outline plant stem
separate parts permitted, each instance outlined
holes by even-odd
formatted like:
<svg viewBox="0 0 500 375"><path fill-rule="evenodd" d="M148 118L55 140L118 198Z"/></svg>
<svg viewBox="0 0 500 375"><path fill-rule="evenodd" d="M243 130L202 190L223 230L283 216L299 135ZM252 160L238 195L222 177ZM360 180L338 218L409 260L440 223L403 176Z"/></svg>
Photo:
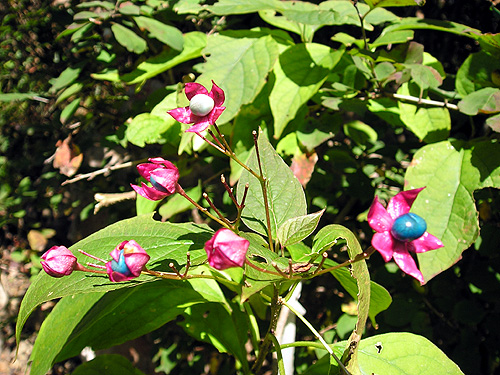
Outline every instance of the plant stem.
<svg viewBox="0 0 500 375"><path fill-rule="evenodd" d="M176 192L178 193L185 198L199 210L212 219L216 221L224 227L233 231L234 232L235 230L233 226L226 222L211 214L207 208L203 207L200 205L195 201L188 196L183 189L178 183L177 186Z"/></svg>
<svg viewBox="0 0 500 375"><path fill-rule="evenodd" d="M280 345L277 339L272 332L271 334L270 332L269 336L271 340L276 351L278 364L278 374L281 375L286 375L285 373L285 369L282 354Z"/></svg>
<svg viewBox="0 0 500 375"><path fill-rule="evenodd" d="M270 334L275 331L279 317L279 313L281 309L281 305L278 301L280 297L279 296L278 286L274 284L274 290L273 297L271 301L271 319L269 327L265 337L261 345L259 350L259 354L256 361L252 367L253 372L258 375L262 368L263 363L268 353L271 342Z"/></svg>
<svg viewBox="0 0 500 375"><path fill-rule="evenodd" d="M335 360L345 375L351 375L340 360L334 353L332 349L326 342L319 333L312 325L307 319L291 306L288 302L281 298L279 298L278 301L281 304L285 306L292 312L307 326L328 352Z"/></svg>

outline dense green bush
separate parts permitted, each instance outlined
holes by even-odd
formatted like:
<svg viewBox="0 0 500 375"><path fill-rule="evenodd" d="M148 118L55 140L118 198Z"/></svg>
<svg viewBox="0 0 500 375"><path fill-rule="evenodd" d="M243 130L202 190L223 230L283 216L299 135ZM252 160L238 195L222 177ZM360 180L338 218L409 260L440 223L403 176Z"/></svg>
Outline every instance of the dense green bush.
<svg viewBox="0 0 500 375"><path fill-rule="evenodd" d="M61 4L8 1L3 7L2 42L0 141L0 208L2 229L6 239L25 238L30 230L56 229L54 243L70 244L115 221L155 211L157 219L170 222L205 221L176 195L159 205L138 197L135 206L128 193L137 176L131 165L158 154L179 166L182 184L193 199L206 207L201 188L229 218L237 214L218 179L223 172L232 187L238 181L243 169L203 143L165 112L187 104L182 83L196 81L209 88L211 79L225 91L227 108L217 123L239 158L245 162L253 149L252 130L261 129L304 186L310 213L326 208L319 227L339 222L357 234L364 249L370 245L371 233L365 217L375 194L386 201L404 188L428 186L414 208L426 218L430 230L446 244L439 257L431 252L417 256L427 284L420 286L374 254L368 261L372 279L390 291L393 303L366 330L365 336L396 331L417 333L431 340L468 374L496 373L500 363L498 323L499 259L495 234L500 220L498 202L500 148L497 141L500 128L500 36L493 33L498 24L498 9L486 1L429 3L418 11L414 0L369 0L354 6L351 1L299 2L242 0L117 1L85 1ZM301 300L312 323L325 329L329 343L347 339L356 321L350 298L334 278L307 281ZM187 349L162 338L156 365L179 374L189 365L197 368L208 358L196 357L190 361L170 359ZM195 312L185 310L181 326L197 340L215 342L196 328ZM296 371L305 374L317 354L304 349L297 354ZM76 346L53 355L32 373L44 373L46 366L75 354ZM96 217L91 212L95 193L117 193L102 199ZM218 358L221 373L234 373L233 362ZM308 332L300 327L300 335L307 338ZM215 230L218 223L207 221ZM73 177L76 181L60 186Z"/></svg>

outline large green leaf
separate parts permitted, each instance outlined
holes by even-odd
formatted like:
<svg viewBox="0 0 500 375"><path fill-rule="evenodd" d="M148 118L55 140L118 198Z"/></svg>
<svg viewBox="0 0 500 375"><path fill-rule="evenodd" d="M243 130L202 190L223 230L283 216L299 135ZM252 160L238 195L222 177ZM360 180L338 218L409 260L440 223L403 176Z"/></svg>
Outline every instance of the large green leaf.
<svg viewBox="0 0 500 375"><path fill-rule="evenodd" d="M146 143L149 144L157 143L161 138L161 134L167 131L176 121L167 121L159 117L152 115L149 113L142 113L133 118L131 122L127 124L127 128L125 134L128 141L139 147L144 147ZM176 95L169 95L174 97Z"/></svg>
<svg viewBox="0 0 500 375"><path fill-rule="evenodd" d="M358 359L358 344L365 329L366 321L369 315L370 301L370 277L365 259L352 264L351 269L352 275L356 280L358 291L357 297L358 301L358 316L355 329L350 336L343 358L346 362L346 368L354 375L360 374ZM340 225L332 224L321 229L314 238L313 251L319 254L328 249L340 238L345 239L347 243L349 258L354 260L357 255L361 255L363 252L359 243L355 235L348 229Z"/></svg>
<svg viewBox="0 0 500 375"><path fill-rule="evenodd" d="M273 10L282 8L282 2L278 0L220 0L213 5L206 8L213 13L218 15L241 14L251 13L269 9Z"/></svg>
<svg viewBox="0 0 500 375"><path fill-rule="evenodd" d="M274 118L274 137L279 138L286 126L296 115L300 107L306 103L320 88L328 76L332 68L335 66L342 56L343 52L342 50L335 51L324 45L312 43L294 45L287 49L280 55L279 62L273 70L276 80L269 98L271 110Z"/></svg>
<svg viewBox="0 0 500 375"><path fill-rule="evenodd" d="M141 63L131 72L120 76L118 70L109 71L92 74L92 78L100 80L119 81L121 80L130 85L144 82L146 80L156 76L179 64L189 60L197 58L201 56L201 52L206 45L206 34L199 32L191 32L184 35L184 43L183 50L180 52L173 49L169 49L162 52L156 56L152 57Z"/></svg>
<svg viewBox="0 0 500 375"><path fill-rule="evenodd" d="M469 144L445 141L440 143L424 146L416 153L411 164L406 173L406 185L407 189L422 187L427 187L419 195L411 210L427 221L427 231L442 240L445 247L418 255L419 265L426 282L436 275L452 266L461 258L461 253L471 245L477 238L479 229L477 213L473 194L475 190L490 187L500 188L500 168L497 163L500 158L500 145L494 141L483 141Z"/></svg>
<svg viewBox="0 0 500 375"><path fill-rule="evenodd" d="M262 132L258 139L258 145L263 174L266 179L267 193L269 208L271 231L272 236L275 240L278 229L289 219L306 215L306 202L303 188L288 166L276 152ZM266 211L260 181L255 177L245 170L242 174L237 186L238 201L242 199L245 185L249 185L245 206L242 215L242 219L245 225L252 230L263 235L267 235ZM255 148L248 161L247 165L258 173L259 169Z"/></svg>
<svg viewBox="0 0 500 375"><path fill-rule="evenodd" d="M437 374L444 375L464 375L459 367L444 354L440 349L427 339L421 336L410 333L388 333L361 340L358 352L360 370L362 375L384 374L389 375L433 375ZM332 370L328 354L303 373L307 375L337 374L338 368L334 362ZM335 343L335 348L345 347L345 342Z"/></svg>
<svg viewBox="0 0 500 375"><path fill-rule="evenodd" d="M162 23L162 22L152 18L141 16L133 17L137 24L141 29L145 29L149 31L151 36L168 45L174 49L180 51L183 49L184 42L182 33L176 28L172 26Z"/></svg>
<svg viewBox="0 0 500 375"><path fill-rule="evenodd" d="M132 30L120 24L114 23L111 27L111 31L112 31L118 43L124 47L129 51L138 54L140 54L147 50L147 44L145 40L139 36Z"/></svg>
<svg viewBox="0 0 500 375"><path fill-rule="evenodd" d="M147 265L149 269L169 270L168 263L173 262L180 270L186 262L186 253L190 251L192 263L196 265L206 260L206 254L203 248L204 244L212 235L212 231L206 226L191 224L177 224L156 222L147 215L126 220L120 221L101 230L74 245L70 248L80 263L84 264L91 260L76 250L81 249L102 259L109 259L109 253L122 241L134 239L147 251L151 258ZM27 319L36 307L45 302L57 298L83 293L104 292L128 287L155 280L153 276L143 275L136 279L127 282L113 283L106 277L82 272L73 272L71 275L57 279L49 276L45 273L40 273L28 290L21 304L16 329L16 336L18 340L22 329Z"/></svg>
<svg viewBox="0 0 500 375"><path fill-rule="evenodd" d="M412 6L422 6L425 4L425 0L365 0L368 5L372 8L379 7L391 7Z"/></svg>
<svg viewBox="0 0 500 375"><path fill-rule="evenodd" d="M60 301L42 325L31 356L32 364L31 375L44 375L52 364L76 355L85 347L89 346L96 350L102 349L128 341L151 331L174 319L189 306L210 301L215 302L226 303L222 292L214 280L202 279L196 279L187 281L173 280L159 280L149 283L145 283L133 288L125 288L107 293L91 293L68 296ZM65 329L61 330L62 325Z"/></svg>
<svg viewBox="0 0 500 375"><path fill-rule="evenodd" d="M493 82L495 73L493 72L500 70L500 59L494 58L483 52L470 54L460 67L456 76L456 88L459 94L463 97L485 87L499 86Z"/></svg>
<svg viewBox="0 0 500 375"><path fill-rule="evenodd" d="M259 93L266 82L268 73L273 67L278 56L278 44L270 35L258 38L233 38L217 34L209 37L207 47L203 50L204 54L210 55L205 63L197 66L202 75L196 81L210 88L212 80L225 91L226 100L224 104L226 108L218 121L219 125L227 122L233 118L244 104L251 103Z"/></svg>
<svg viewBox="0 0 500 375"><path fill-rule="evenodd" d="M500 89L491 87L487 87L471 93L466 96L458 103L458 107L460 111L468 115L473 116L479 113L483 113L488 114L500 112Z"/></svg>
<svg viewBox="0 0 500 375"><path fill-rule="evenodd" d="M449 112L447 108L441 108L433 107L429 108L400 101L399 100L398 105L400 113L400 120L420 139L430 143L442 140L448 137L451 126L451 120ZM408 85L404 83L398 91L398 94L407 95L409 94Z"/></svg>
<svg viewBox="0 0 500 375"><path fill-rule="evenodd" d="M94 359L79 366L76 370L72 372L72 375L100 375L104 374L109 375L144 375L144 373L133 367L133 365L125 358L116 354L107 354L98 356Z"/></svg>
<svg viewBox="0 0 500 375"><path fill-rule="evenodd" d="M228 353L232 355L240 362L246 374L250 368L248 368L247 353L245 349L245 344L248 340L248 320L243 312L240 311L238 305L234 305L232 310L218 303L208 303L193 306L187 309L183 315L185 320L179 323L190 335L199 340L211 343L220 353Z"/></svg>
<svg viewBox="0 0 500 375"><path fill-rule="evenodd" d="M421 29L426 29L452 33L471 38L479 42L484 51L491 55L495 56L496 58L500 57L500 34L493 34L489 33L483 34L480 30L472 28L468 26L453 22L418 18L406 17L397 22L385 29L384 33L395 30L410 29L410 30Z"/></svg>

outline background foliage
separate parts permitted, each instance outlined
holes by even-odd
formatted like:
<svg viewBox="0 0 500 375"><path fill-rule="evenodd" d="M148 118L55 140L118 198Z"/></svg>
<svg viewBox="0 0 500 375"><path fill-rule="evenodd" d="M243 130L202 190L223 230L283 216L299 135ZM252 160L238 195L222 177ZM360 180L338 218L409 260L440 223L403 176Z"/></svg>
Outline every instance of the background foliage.
<svg viewBox="0 0 500 375"><path fill-rule="evenodd" d="M364 247L368 246L372 231L363 219L375 193L386 200L404 187L428 185L414 209L427 217L430 232L443 239L446 245L436 262L432 252L418 257L428 284L421 288L375 254L369 262L372 279L388 288L393 304L377 318L378 328L367 326L367 336L387 332L412 332L430 339L468 374L497 373L500 362L498 322L499 260L495 234L499 224L498 189L499 185L500 74L498 33L498 9L488 1L428 1L424 7L378 8L365 17L366 47L354 6L344 1L301 3L273 1L204 1L62 2L6 1L0 7L2 14L0 150L0 200L2 249L5 269L16 264L27 273L37 274L39 254L54 243L69 245L118 220L157 210L157 219L175 222L204 220L172 198L159 208L148 201L128 199L129 183L138 178L133 167L110 170L157 154L176 162L188 193L202 202L200 181L211 198L233 215L230 203L217 181L221 172L235 185L242 171L196 141L165 110L184 105L180 82L195 80L209 87L212 79L225 90L227 108L219 122L241 159L249 157L253 143L250 132L260 126L306 188L305 199L311 213L326 208L320 226L339 222L357 233ZM182 312L182 321L153 327L151 351L158 369L172 374L200 368L209 363L223 373L233 372L231 361L206 346L197 353L192 346L215 341L200 334L192 305ZM355 323L350 296L334 278L306 283L302 301L309 317L331 342L346 339ZM111 168L105 173L64 185L64 181L80 173L90 173L103 168ZM307 369L315 355L305 350L299 353L298 372ZM118 196L105 195L97 213L93 214L95 194L122 193ZM179 341L179 326L192 335L192 342ZM358 4L362 15L368 10L367 4ZM174 309L169 319L181 312Z"/></svg>

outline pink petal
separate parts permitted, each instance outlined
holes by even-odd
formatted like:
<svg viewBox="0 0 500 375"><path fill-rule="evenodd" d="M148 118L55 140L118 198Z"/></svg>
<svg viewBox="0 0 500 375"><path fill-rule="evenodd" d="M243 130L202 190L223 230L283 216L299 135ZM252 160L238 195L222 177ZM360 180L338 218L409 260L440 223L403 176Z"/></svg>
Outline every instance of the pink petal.
<svg viewBox="0 0 500 375"><path fill-rule="evenodd" d="M418 195L424 188L417 188L419 189L414 189L401 192L397 194L392 198L391 198L387 207L387 211L391 216L394 220L400 216L409 212L412 205L414 201Z"/></svg>
<svg viewBox="0 0 500 375"><path fill-rule="evenodd" d="M125 262L130 271L133 276L138 277L141 273L142 269L143 269L145 264L149 261L150 257L147 253L134 253L132 254L126 254L124 255L125 259Z"/></svg>
<svg viewBox="0 0 500 375"><path fill-rule="evenodd" d="M419 280L422 285L425 283L422 273L418 269L414 260L408 252L408 251L402 252L396 252L392 255L396 263L403 272Z"/></svg>
<svg viewBox="0 0 500 375"><path fill-rule="evenodd" d="M369 210L367 218L369 224L372 229L379 233L384 232L390 230L394 220L391 217L381 203L379 202L378 197L375 197L373 202Z"/></svg>
<svg viewBox="0 0 500 375"><path fill-rule="evenodd" d="M144 178L148 180L149 180L150 177L149 176L152 171L158 168L159 167L155 164L149 163L144 163L137 165L137 169L140 175Z"/></svg>
<svg viewBox="0 0 500 375"><path fill-rule="evenodd" d="M211 124L208 120L208 116L204 116L203 119L205 119L205 120L198 122L197 122L192 126L188 128L185 132L189 132L198 133L205 131Z"/></svg>
<svg viewBox="0 0 500 375"><path fill-rule="evenodd" d="M396 246L395 242L399 242L392 237L388 231L380 233L376 233L374 234L371 242L373 247L378 251L379 251L383 258L387 262L391 260Z"/></svg>
<svg viewBox="0 0 500 375"><path fill-rule="evenodd" d="M174 164L167 160L162 158L163 157L157 157L153 158L150 158L148 159L151 163L163 165L168 168L176 168L176 166Z"/></svg>
<svg viewBox="0 0 500 375"><path fill-rule="evenodd" d="M181 123L188 124L194 123L195 121L196 116L192 114L191 109L190 111L189 105L188 107L184 107L173 109L166 112L171 115L175 120Z"/></svg>
<svg viewBox="0 0 500 375"><path fill-rule="evenodd" d="M208 95L214 100L215 106L215 107L219 107L223 104L225 100L225 96L224 91L215 84L213 80L212 79L212 84L213 84L212 88L209 94Z"/></svg>
<svg viewBox="0 0 500 375"><path fill-rule="evenodd" d="M211 124L215 124L215 123L225 109L225 107L215 107L207 116L208 118L208 122Z"/></svg>
<svg viewBox="0 0 500 375"><path fill-rule="evenodd" d="M421 253L432 250L440 248L444 246L442 242L436 237L426 232L421 237L413 241L409 242L407 246L408 250L417 253Z"/></svg>
<svg viewBox="0 0 500 375"><path fill-rule="evenodd" d="M189 101L191 98L198 94L202 94L209 95L209 94L206 88L202 85L198 83L192 82L190 82L185 84L185 94Z"/></svg>
<svg viewBox="0 0 500 375"><path fill-rule="evenodd" d="M149 200L151 200L155 201L163 199L164 197L168 195L148 186L144 183L142 182L140 187L136 185L131 184L131 187L140 195Z"/></svg>
<svg viewBox="0 0 500 375"><path fill-rule="evenodd" d="M171 194L175 193L178 179L179 179L179 172L177 168L173 169L158 168L151 173L157 183L162 186Z"/></svg>

